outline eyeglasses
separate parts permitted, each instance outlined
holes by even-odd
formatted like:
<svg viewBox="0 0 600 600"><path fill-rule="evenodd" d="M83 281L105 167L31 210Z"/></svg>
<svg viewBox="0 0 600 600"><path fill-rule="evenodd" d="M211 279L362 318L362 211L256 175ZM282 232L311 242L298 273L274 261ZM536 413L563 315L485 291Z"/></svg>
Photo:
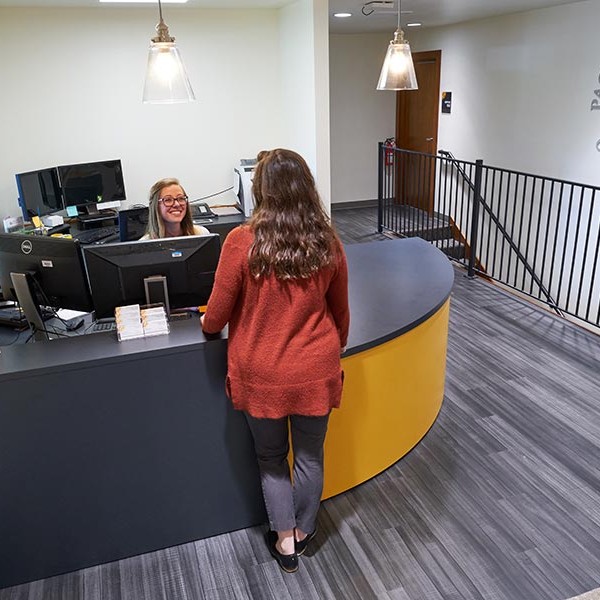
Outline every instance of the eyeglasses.
<svg viewBox="0 0 600 600"><path fill-rule="evenodd" d="M169 208L173 207L176 202L180 205L185 205L188 201L188 197L184 195L175 197L167 196L158 199L158 202L162 202L165 207Z"/></svg>

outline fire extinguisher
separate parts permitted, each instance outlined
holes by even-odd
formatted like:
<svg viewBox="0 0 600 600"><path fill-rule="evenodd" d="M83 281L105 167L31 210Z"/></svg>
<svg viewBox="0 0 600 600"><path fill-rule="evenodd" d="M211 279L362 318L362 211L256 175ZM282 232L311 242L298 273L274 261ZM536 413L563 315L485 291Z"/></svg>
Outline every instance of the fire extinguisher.
<svg viewBox="0 0 600 600"><path fill-rule="evenodd" d="M384 148L385 166L392 166L394 162L394 148L396 148L395 139L394 137L389 137L384 142Z"/></svg>

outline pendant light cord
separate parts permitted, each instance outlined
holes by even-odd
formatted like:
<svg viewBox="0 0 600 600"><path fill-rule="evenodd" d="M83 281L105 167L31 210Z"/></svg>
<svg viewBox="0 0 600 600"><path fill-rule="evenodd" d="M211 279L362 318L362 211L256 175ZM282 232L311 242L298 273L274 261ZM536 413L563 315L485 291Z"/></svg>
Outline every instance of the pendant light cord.
<svg viewBox="0 0 600 600"><path fill-rule="evenodd" d="M162 22L163 20L162 11L161 0L158 0L159 12L160 21Z"/></svg>
<svg viewBox="0 0 600 600"><path fill-rule="evenodd" d="M398 28L397 26L398 32L401 28L401 0L398 0ZM159 0L159 4L160 4L160 0Z"/></svg>

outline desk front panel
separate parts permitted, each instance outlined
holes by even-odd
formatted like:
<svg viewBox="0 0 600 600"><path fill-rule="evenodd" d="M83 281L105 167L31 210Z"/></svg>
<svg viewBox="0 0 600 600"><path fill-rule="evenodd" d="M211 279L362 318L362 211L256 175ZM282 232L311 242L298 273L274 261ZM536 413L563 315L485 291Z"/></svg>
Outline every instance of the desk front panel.
<svg viewBox="0 0 600 600"><path fill-rule="evenodd" d="M0 409L0 587L13 585L254 525L266 520L252 440L243 415L233 410L224 392L226 344L222 339L186 352L106 364L3 382Z"/></svg>

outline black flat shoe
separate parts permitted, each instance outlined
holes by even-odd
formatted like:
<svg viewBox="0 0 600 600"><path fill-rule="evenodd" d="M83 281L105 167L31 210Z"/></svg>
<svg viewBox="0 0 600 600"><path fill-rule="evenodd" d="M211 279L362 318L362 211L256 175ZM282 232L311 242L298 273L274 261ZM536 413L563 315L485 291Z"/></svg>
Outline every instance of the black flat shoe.
<svg viewBox="0 0 600 600"><path fill-rule="evenodd" d="M298 556L296 552L290 555L281 554L276 547L276 543L278 539L278 536L276 532L269 530L265 535L265 540L268 548L271 554L275 559L281 568L283 570L288 573L292 573L298 570Z"/></svg>
<svg viewBox="0 0 600 600"><path fill-rule="evenodd" d="M306 550L309 542L316 536L317 530L316 526L314 531L306 536L303 540L299 541L295 541L295 549L298 556L303 555Z"/></svg>

